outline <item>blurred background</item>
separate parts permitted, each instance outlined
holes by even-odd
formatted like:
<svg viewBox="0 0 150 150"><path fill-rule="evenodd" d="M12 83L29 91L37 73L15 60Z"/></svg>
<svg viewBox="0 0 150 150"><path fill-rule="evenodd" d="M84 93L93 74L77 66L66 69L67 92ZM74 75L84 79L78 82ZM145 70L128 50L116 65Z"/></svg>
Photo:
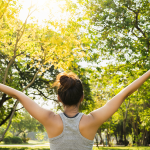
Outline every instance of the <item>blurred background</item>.
<svg viewBox="0 0 150 150"><path fill-rule="evenodd" d="M150 69L150 1L146 0L107 0L103 1L99 0L26 0L0 0L0 82L23 92L35 101L41 106L47 109L50 109L57 113L63 110L62 105L58 103L56 89L52 87L58 73L65 71L71 71L77 74L83 83L84 89L84 100L79 110L86 114L93 110L103 106L109 100L145 72ZM108 146L117 145L139 145L147 146L150 142L150 90L149 86L150 81L148 80L134 93L126 99L115 114L99 128L95 137L95 144L108 145ZM48 143L48 138L44 128L41 124L29 115L18 101L3 93L0 93L0 139L1 143L17 143L15 142L26 143L36 141Z"/></svg>

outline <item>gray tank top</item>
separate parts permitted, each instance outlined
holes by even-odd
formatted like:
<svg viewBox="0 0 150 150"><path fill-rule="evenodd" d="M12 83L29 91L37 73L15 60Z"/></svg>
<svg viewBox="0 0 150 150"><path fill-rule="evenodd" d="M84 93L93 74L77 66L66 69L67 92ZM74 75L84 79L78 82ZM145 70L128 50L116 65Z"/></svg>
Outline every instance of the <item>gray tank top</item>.
<svg viewBox="0 0 150 150"><path fill-rule="evenodd" d="M94 140L90 140L82 136L79 130L79 124L81 117L82 119L83 113L80 113L76 116L71 118L64 115L64 113L61 113L59 114L63 122L63 132L59 135L58 136L53 138L49 138L50 146L50 150L92 150Z"/></svg>

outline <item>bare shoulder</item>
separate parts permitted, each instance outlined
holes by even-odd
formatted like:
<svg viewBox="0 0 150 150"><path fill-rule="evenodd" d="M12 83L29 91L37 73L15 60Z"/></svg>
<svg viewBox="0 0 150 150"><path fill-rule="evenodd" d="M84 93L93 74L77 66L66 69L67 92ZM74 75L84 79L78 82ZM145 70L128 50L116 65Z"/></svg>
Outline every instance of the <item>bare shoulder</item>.
<svg viewBox="0 0 150 150"><path fill-rule="evenodd" d="M52 125L61 124L62 123L62 119L61 119L60 115L53 112L50 113L47 123L48 121L48 125Z"/></svg>
<svg viewBox="0 0 150 150"><path fill-rule="evenodd" d="M91 114L87 114L89 115L83 115L83 118L82 116L81 120L79 124L79 128L81 135L90 140L93 140L98 128L98 126L95 126L95 121L93 120L95 120Z"/></svg>
<svg viewBox="0 0 150 150"><path fill-rule="evenodd" d="M81 119L81 126L85 126L84 127L86 126L89 127L93 125L94 123L94 118L91 114L85 115L85 113Z"/></svg>
<svg viewBox="0 0 150 150"><path fill-rule="evenodd" d="M60 115L53 112L50 114L50 115L46 125L45 124L45 128L47 132L49 138L52 138L57 136L61 134L63 130L63 123L61 118Z"/></svg>

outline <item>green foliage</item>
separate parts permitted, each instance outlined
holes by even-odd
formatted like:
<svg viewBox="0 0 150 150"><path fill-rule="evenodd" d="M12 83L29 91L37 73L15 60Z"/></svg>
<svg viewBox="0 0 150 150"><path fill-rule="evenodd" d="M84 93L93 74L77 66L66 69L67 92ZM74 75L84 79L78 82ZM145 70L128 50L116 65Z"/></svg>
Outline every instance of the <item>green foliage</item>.
<svg viewBox="0 0 150 150"><path fill-rule="evenodd" d="M38 133L37 132L36 137L38 140L38 141L42 141L44 138L44 134L42 133Z"/></svg>
<svg viewBox="0 0 150 150"><path fill-rule="evenodd" d="M11 138L11 142L14 144L21 144L22 143L22 139L16 136Z"/></svg>
<svg viewBox="0 0 150 150"><path fill-rule="evenodd" d="M35 99L37 95L43 98L44 101L51 100L56 102L54 89L51 87L56 77L60 70L70 70L76 73L83 82L84 90L84 100L80 108L81 111L87 114L91 111L104 105L109 100L150 68L150 26L149 22L150 14L150 5L149 0L129 0L125 1L121 0L80 0L73 2L66 0L67 10L73 15L66 25L56 22L48 21L46 27L39 27L37 23L25 24L17 18L21 6L16 5L18 1L14 0L9 1L5 0L0 2L0 70L1 74L0 79L1 84L4 80L4 76L10 60L14 60L8 71L5 84L15 88L20 91L28 85L41 65L41 70L32 86L25 93ZM150 110L149 99L150 101L149 80L136 92L128 97L115 114L106 122L101 127L102 131L107 128L111 135L118 135L118 138L123 141L123 136L133 135L133 140L135 139L136 145L144 145L148 144L144 140L145 135L147 140L150 139L149 133L150 127L149 116ZM28 120L23 120L20 118L24 115L16 111L12 126L12 130L16 133L34 130L41 130L44 128L29 116L25 115ZM0 126L5 124L11 114L15 101L3 93L0 103ZM79 66L78 64L81 60L92 64L86 69ZM101 61L106 60L111 60L106 67L102 67ZM57 32L48 27L51 26L58 29ZM36 128L32 128L31 124ZM4 130L0 130L0 134ZM18 131L20 127L22 130Z"/></svg>
<svg viewBox="0 0 150 150"><path fill-rule="evenodd" d="M24 144L25 143L29 143L27 142L31 139L29 138L21 138Z"/></svg>
<svg viewBox="0 0 150 150"><path fill-rule="evenodd" d="M21 139L22 139L23 143L26 143L31 139L26 137L26 133L23 133L23 135Z"/></svg>
<svg viewBox="0 0 150 150"><path fill-rule="evenodd" d="M39 73L36 80L32 85L30 90L26 90L26 94L30 95L29 91L34 91L33 95L33 99L38 95L44 99L45 101L50 100L56 101L57 100L50 95L54 95L54 92L51 86L53 83L56 75L60 69L68 70L68 68L71 68L74 59L79 60L83 57L84 53L82 53L80 45L80 40L78 40L79 36L78 36L80 25L76 22L72 20L68 20L68 25L56 24L51 21L47 21L47 25L41 28L36 22L32 23L22 22L18 17L21 8L17 0L13 0L9 1L5 0L1 3L0 1L0 48L0 72L1 70L0 82L12 87L20 91L22 91L32 80L36 72L40 69ZM2 97L0 101L0 126L6 123L10 116L12 112L15 102L15 100L2 93ZM58 29L57 32L48 27L51 26Z"/></svg>
<svg viewBox="0 0 150 150"><path fill-rule="evenodd" d="M96 103L95 108L102 106L124 88L131 83L149 69L150 69L150 61L149 57L150 45L150 37L149 39L150 31L149 21L150 15L150 10L149 8L150 4L148 0L141 0L137 1L133 0L126 1L118 0L120 1L108 0L104 1L96 0L92 0L86 1L77 1L81 6L85 8L82 23L87 29L83 37L89 37L89 40L82 41L89 47L89 61L94 61L95 59L99 66L93 66L95 72L90 74L91 80L91 84L92 94ZM132 134L134 139L137 145L146 145L143 137L147 131L149 135L149 113L150 109L149 102L150 97L148 89L149 89L149 81L146 81L140 89L125 100L114 116L102 125L101 128L108 128L111 135L119 135L119 139L123 140L127 135ZM103 64L103 60L110 60L106 67L102 67ZM92 55L94 55L94 51L99 54L98 58L93 56L94 60L91 59ZM147 140L149 139L149 136L146 136ZM119 131L118 126L120 126Z"/></svg>
<svg viewBox="0 0 150 150"><path fill-rule="evenodd" d="M23 136L24 140L26 139L27 141L26 137L26 133L31 132L35 132L39 131L44 132L45 130L44 131L44 126L38 122L35 118L31 117L31 115L26 111L22 111L24 112L20 113L20 117L19 117L16 119L14 119L11 125L11 129L10 129L14 134L18 136L22 133L23 133Z"/></svg>
<svg viewBox="0 0 150 150"><path fill-rule="evenodd" d="M14 136L15 137L5 137L4 139L4 143L7 144L21 144L22 143L22 139L18 137Z"/></svg>
<svg viewBox="0 0 150 150"><path fill-rule="evenodd" d="M149 37L150 33L150 28L149 23L150 11L149 6L150 4L148 0L144 0L136 1L135 0L125 1L120 0L118 1L109 0L103 1L91 0L83 4L87 9L85 14L90 18L90 25L89 30L94 32L89 33L94 37L94 42L91 43L93 48L98 49L100 52L102 57L109 59L115 58L119 63L124 61L125 67L133 63L139 66L143 62L148 62L143 64L145 68L149 67L149 56L148 51L149 53L150 39Z"/></svg>
<svg viewBox="0 0 150 150"><path fill-rule="evenodd" d="M4 140L5 145L6 144L10 144L11 142L11 137L7 136L9 137L5 137Z"/></svg>

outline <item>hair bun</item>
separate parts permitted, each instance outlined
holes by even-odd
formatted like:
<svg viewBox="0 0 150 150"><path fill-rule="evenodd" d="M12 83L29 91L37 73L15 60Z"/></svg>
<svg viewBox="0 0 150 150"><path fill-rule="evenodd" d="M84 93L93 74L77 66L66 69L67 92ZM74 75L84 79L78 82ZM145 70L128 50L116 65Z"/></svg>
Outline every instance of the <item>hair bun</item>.
<svg viewBox="0 0 150 150"><path fill-rule="evenodd" d="M81 80L80 80L76 74L72 73L73 72L68 73L62 72L64 73L61 73L57 75L55 83L54 82L53 87L57 86L57 91L61 101L64 105L72 106L73 105L77 105L80 101L83 96L83 88Z"/></svg>
<svg viewBox="0 0 150 150"><path fill-rule="evenodd" d="M60 82L61 86L65 89L68 89L74 87L76 83L76 79L72 76L66 75L62 75L60 78Z"/></svg>
<svg viewBox="0 0 150 150"><path fill-rule="evenodd" d="M65 89L66 90L75 86L76 86L77 83L79 79L76 74L72 73L74 72L67 73L63 72L65 73L61 73L57 75L56 81L53 85L53 87L57 86L59 90L60 89Z"/></svg>

